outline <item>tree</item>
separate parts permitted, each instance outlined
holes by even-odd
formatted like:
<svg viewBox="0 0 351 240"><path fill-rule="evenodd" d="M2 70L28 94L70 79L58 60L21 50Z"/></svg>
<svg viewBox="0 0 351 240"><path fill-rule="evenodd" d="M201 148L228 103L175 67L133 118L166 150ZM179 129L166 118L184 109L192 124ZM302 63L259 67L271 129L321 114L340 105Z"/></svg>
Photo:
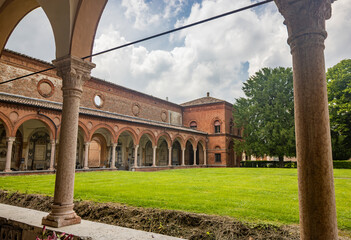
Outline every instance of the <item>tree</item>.
<svg viewBox="0 0 351 240"><path fill-rule="evenodd" d="M245 151L247 154L259 156L278 156L282 166L284 156L296 156L294 121L294 108L293 85L293 77L291 68L278 67L273 69L269 68L264 68L257 72L247 80L243 87L246 98L239 98L234 105L234 119L236 126L244 128L243 140L240 144L237 139L234 146L236 151Z"/></svg>
<svg viewBox="0 0 351 240"><path fill-rule="evenodd" d="M333 151L333 159L347 159L351 157L351 59L343 60L331 68L328 69L327 74L327 86L329 107L330 121L332 141Z"/></svg>

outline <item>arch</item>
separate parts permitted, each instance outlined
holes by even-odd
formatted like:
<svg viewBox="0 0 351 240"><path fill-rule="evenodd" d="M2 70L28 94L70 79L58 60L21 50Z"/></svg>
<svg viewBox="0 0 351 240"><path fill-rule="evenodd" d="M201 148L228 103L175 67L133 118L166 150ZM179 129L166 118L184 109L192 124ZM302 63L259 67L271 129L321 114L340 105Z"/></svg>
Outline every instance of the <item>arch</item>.
<svg viewBox="0 0 351 240"><path fill-rule="evenodd" d="M164 133L159 134L156 140L156 144L158 143L161 137L162 137L166 140L168 148L169 147L171 146L171 141L172 143L170 135L166 132L162 132Z"/></svg>
<svg viewBox="0 0 351 240"><path fill-rule="evenodd" d="M49 130L49 135L51 139L55 138L55 128L52 122L50 121L46 118L42 116L35 114L29 114L31 115L27 115L18 120L13 129L12 134L14 137L19 127L25 122L31 120L38 120L44 123Z"/></svg>
<svg viewBox="0 0 351 240"><path fill-rule="evenodd" d="M104 129L111 134L111 137L114 142L115 142L116 137L114 133L114 129L109 125L101 123L101 124L96 125L90 132L89 137L88 139L91 140L96 131L100 129Z"/></svg>
<svg viewBox="0 0 351 240"><path fill-rule="evenodd" d="M92 54L93 46L94 41L97 28L102 14L108 0L87 0L85 1L80 1L79 9L76 18L74 25L74 30L73 30L71 46L70 47L71 51L71 55L80 57L84 57Z"/></svg>
<svg viewBox="0 0 351 240"><path fill-rule="evenodd" d="M156 144L156 138L154 134L151 130L143 130L139 135L137 140L137 144L139 144L141 139L144 136L142 135L147 135L152 144L152 146L155 146Z"/></svg>
<svg viewBox="0 0 351 240"><path fill-rule="evenodd" d="M192 144L194 150L195 148L196 150L197 143L194 138L195 137L190 136L186 138L185 142L189 142L188 141Z"/></svg>
<svg viewBox="0 0 351 240"><path fill-rule="evenodd" d="M185 147L185 143L184 139L181 135L177 134L178 135L175 135L172 141L173 144L175 141L178 141L182 149L186 148Z"/></svg>
<svg viewBox="0 0 351 240"><path fill-rule="evenodd" d="M129 127L125 127L121 129L117 132L115 141L117 142L120 135L124 132L128 132L131 136L134 143L135 145L136 143L137 135L133 129Z"/></svg>
<svg viewBox="0 0 351 240"><path fill-rule="evenodd" d="M77 57L84 57L91 54L96 30L100 17L107 1L108 0L96 0L74 1L56 1L36 0L38 1L48 17L54 33L56 48L56 58L60 58L69 55Z"/></svg>
<svg viewBox="0 0 351 240"><path fill-rule="evenodd" d="M36 0L15 0L11 1L5 1L0 7L0 56L7 42L9 37L15 28L18 24L27 14L40 6Z"/></svg>
<svg viewBox="0 0 351 240"><path fill-rule="evenodd" d="M107 156L108 158L107 149L107 142L105 137L100 133L94 133L92 137L90 142L89 153L89 159L88 161L89 167L101 167L105 166L106 167L108 165L108 161Z"/></svg>
<svg viewBox="0 0 351 240"><path fill-rule="evenodd" d="M196 144L196 145L201 144L201 145L205 150L206 148L206 140L203 138L202 138L198 140Z"/></svg>
<svg viewBox="0 0 351 240"><path fill-rule="evenodd" d="M13 131L13 127L12 124L10 120L6 115L1 112L0 113L0 121L4 123L4 125L3 123L5 130L6 134L6 138L7 136L8 138Z"/></svg>
<svg viewBox="0 0 351 240"><path fill-rule="evenodd" d="M85 142L89 141L90 132L84 123L79 120L78 123L78 128L80 128L82 130L83 134L83 139Z"/></svg>

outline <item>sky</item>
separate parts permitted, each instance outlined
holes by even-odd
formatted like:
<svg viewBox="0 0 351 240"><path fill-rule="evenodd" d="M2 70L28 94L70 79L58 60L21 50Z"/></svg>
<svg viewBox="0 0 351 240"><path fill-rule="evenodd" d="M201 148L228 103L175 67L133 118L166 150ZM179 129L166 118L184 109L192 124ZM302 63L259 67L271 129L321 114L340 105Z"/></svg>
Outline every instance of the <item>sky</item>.
<svg viewBox="0 0 351 240"><path fill-rule="evenodd" d="M163 99L179 104L206 96L207 91L213 97L225 100L233 104L236 98L245 97L241 87L245 81L263 67L292 67L290 49L287 43L287 32L284 20L273 2L248 10L188 29L92 58L97 67L92 72L92 76ZM109 0L102 16L96 33L93 52L97 52L204 19L246 6L259 1L255 0L117 0ZM55 58L55 46L54 39L50 25L43 11L39 8L31 12L19 23L9 39L6 48L49 62ZM344 59L351 58L351 5L349 0L339 0L332 4L333 16L327 23L328 38L325 43L326 68L331 67Z"/></svg>

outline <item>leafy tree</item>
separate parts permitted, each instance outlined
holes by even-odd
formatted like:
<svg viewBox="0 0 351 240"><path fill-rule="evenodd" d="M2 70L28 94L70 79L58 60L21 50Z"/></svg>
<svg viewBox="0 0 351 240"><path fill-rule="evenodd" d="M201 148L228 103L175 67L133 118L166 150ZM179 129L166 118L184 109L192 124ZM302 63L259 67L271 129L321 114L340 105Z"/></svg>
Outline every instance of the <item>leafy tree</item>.
<svg viewBox="0 0 351 240"><path fill-rule="evenodd" d="M243 87L246 98L239 98L234 105L234 119L236 126L244 128L243 141L239 143L236 139L234 145L236 151L245 151L247 154L259 156L278 156L282 166L284 156L296 156L294 121L293 77L291 68L278 67L273 69L269 68L264 68L257 72L247 80Z"/></svg>
<svg viewBox="0 0 351 240"><path fill-rule="evenodd" d="M327 84L328 96L331 132L333 149L333 159L347 159L351 157L351 59L343 60L331 68L328 69L327 74Z"/></svg>

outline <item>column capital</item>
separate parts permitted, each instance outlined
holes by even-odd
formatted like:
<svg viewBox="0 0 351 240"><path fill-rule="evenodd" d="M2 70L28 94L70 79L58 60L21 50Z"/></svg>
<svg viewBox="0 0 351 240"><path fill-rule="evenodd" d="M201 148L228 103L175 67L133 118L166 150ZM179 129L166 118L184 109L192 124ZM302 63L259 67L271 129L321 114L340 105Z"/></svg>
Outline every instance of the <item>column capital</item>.
<svg viewBox="0 0 351 240"><path fill-rule="evenodd" d="M14 142L16 138L17 137L9 137L5 140L8 142Z"/></svg>
<svg viewBox="0 0 351 240"><path fill-rule="evenodd" d="M62 88L64 95L66 94L75 96L77 91L82 93L82 87L85 81L90 79L90 73L92 69L96 66L95 64L81 59L77 57L68 55L61 58L56 59L52 61L57 70L57 75L63 79Z"/></svg>
<svg viewBox="0 0 351 240"><path fill-rule="evenodd" d="M116 147L118 144L119 143L112 143L113 147Z"/></svg>
<svg viewBox="0 0 351 240"><path fill-rule="evenodd" d="M307 39L312 36L317 38L313 42L318 44L322 44L324 47L324 41L327 36L327 32L325 30L325 21L331 17L331 4L335 0L274 0L280 12L285 19L284 23L287 27L288 31L288 44L290 45L292 52L296 44L294 40L301 38ZM313 41L303 41L307 43ZM301 43L299 43L299 47L301 47Z"/></svg>
<svg viewBox="0 0 351 240"><path fill-rule="evenodd" d="M86 146L89 146L90 144L90 142L84 142L85 147Z"/></svg>
<svg viewBox="0 0 351 240"><path fill-rule="evenodd" d="M56 144L56 140L54 139L50 139L50 143L53 145Z"/></svg>

